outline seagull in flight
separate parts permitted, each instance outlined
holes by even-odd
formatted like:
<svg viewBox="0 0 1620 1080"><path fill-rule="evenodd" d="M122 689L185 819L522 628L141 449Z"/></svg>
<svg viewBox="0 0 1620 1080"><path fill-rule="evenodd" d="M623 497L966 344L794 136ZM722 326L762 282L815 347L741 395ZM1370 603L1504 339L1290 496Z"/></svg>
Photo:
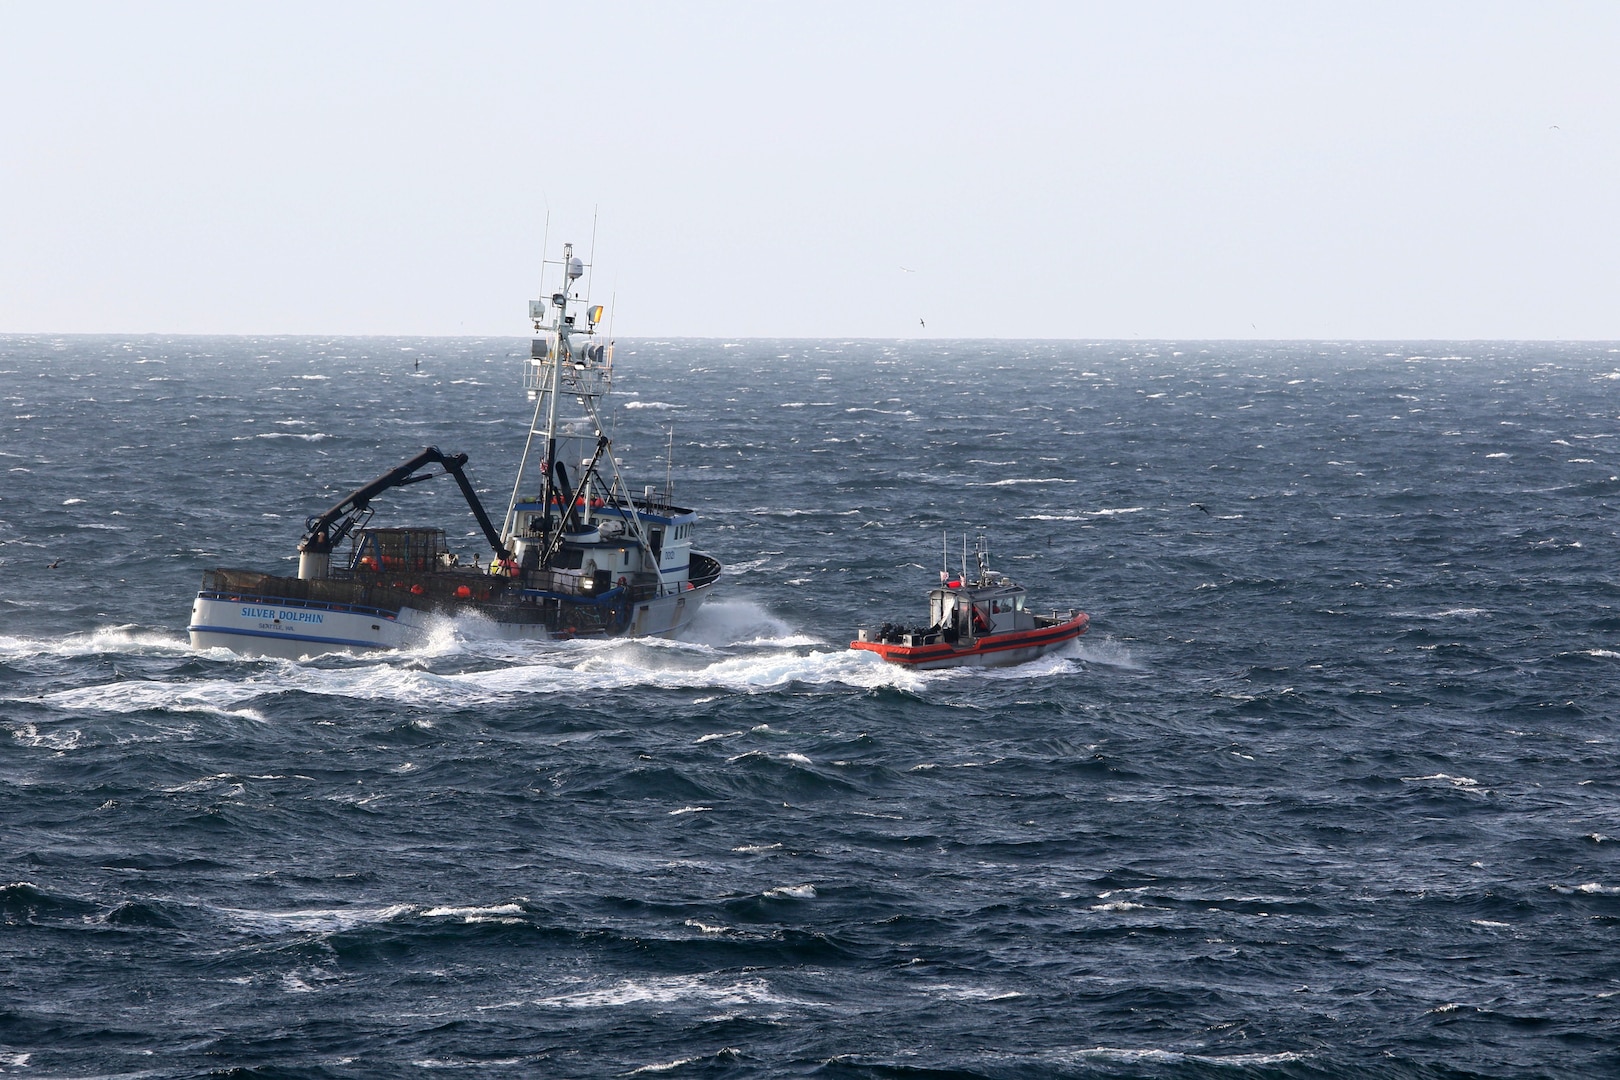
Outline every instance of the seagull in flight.
<svg viewBox="0 0 1620 1080"><path fill-rule="evenodd" d="M916 273L913 269L905 267L902 265L898 267L904 272L909 273Z"/></svg>
<svg viewBox="0 0 1620 1080"><path fill-rule="evenodd" d="M920 325L924 328L926 328L926 322L920 318L919 321Z"/></svg>

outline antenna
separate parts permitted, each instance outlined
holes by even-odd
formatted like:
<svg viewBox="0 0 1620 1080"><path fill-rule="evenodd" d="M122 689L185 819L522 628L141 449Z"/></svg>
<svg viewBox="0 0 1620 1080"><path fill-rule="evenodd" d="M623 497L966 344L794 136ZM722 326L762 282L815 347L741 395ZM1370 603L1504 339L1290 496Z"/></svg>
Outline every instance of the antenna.
<svg viewBox="0 0 1620 1080"><path fill-rule="evenodd" d="M665 498L669 504L673 505L672 476L673 425L672 423L668 429L668 439L666 451L666 479Z"/></svg>
<svg viewBox="0 0 1620 1080"><path fill-rule="evenodd" d="M586 297L593 297L592 284L594 280L595 246L597 233L598 207L593 206L593 223L591 237L589 273L587 277Z"/></svg>
<svg viewBox="0 0 1620 1080"><path fill-rule="evenodd" d="M545 299L544 277L546 261L546 253L549 248L549 224L550 210L547 206L543 236L541 267L538 297Z"/></svg>

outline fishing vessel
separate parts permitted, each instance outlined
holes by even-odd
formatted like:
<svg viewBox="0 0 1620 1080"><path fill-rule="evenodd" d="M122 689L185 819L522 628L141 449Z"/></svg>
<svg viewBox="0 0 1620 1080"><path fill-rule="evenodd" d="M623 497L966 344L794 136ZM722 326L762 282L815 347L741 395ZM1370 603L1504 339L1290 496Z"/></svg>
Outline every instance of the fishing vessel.
<svg viewBox="0 0 1620 1080"><path fill-rule="evenodd" d="M192 648L294 658L329 652L397 648L420 643L440 616L477 615L494 637L529 640L675 634L688 624L722 573L718 560L691 550L696 512L673 501L668 470L663 491L647 486L633 494L614 455L598 407L613 385L613 344L602 330L603 307L582 299L579 282L588 268L567 244L557 269L561 287L528 303L534 336L523 370L523 385L534 407L506 514L497 528L466 475L467 455L428 447L305 522L296 577L226 567L205 571L187 627ZM455 481L488 546L488 563L450 550L443 527L372 527L373 501L385 491L447 475Z"/></svg>
<svg viewBox="0 0 1620 1080"><path fill-rule="evenodd" d="M888 622L875 629L860 628L851 649L875 652L886 661L918 670L970 666L1006 666L1025 662L1050 652L1086 632L1090 616L1077 610L1041 614L1028 609L1026 589L989 568L988 544L981 534L975 544L978 577L968 580L965 536L961 573L952 575L948 564L940 571L940 586L929 592L929 624L916 628Z"/></svg>

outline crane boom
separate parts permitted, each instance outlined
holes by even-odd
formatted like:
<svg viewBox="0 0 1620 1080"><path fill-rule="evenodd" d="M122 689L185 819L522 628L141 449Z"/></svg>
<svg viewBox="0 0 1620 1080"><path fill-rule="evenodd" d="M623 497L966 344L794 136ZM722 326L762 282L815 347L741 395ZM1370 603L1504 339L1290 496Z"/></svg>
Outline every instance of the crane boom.
<svg viewBox="0 0 1620 1080"><path fill-rule="evenodd" d="M419 470L438 463L455 479L491 547L501 560L511 559L511 553L503 543L463 470L468 461L466 453L444 454L436 447L430 446L409 460L350 493L322 514L306 520L306 533L299 545L299 552L311 555L326 556L347 537L357 523L369 510L371 501L385 490L433 479L436 473L418 474Z"/></svg>

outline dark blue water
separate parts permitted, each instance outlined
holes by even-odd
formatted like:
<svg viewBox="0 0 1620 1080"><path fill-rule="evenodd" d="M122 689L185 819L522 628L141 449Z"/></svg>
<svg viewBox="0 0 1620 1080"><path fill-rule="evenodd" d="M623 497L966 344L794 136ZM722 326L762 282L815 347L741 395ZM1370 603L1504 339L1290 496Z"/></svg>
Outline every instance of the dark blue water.
<svg viewBox="0 0 1620 1080"><path fill-rule="evenodd" d="M634 477L662 485L671 425L675 494L703 514L699 543L729 568L689 641L502 645L451 622L420 652L293 663L189 652L183 630L200 571L216 564L291 568L304 517L428 444L467 452L487 503L503 509L524 430L519 340L0 338L0 1072L22 1076L1453 1077L1595 1076L1620 1074L1620 350L1607 346L768 342L637 342L618 349L617 451ZM845 648L855 626L922 614L944 531L981 528L1037 604L1090 610L1092 633L1063 652L1009 671L907 674ZM392 493L377 524L443 521L472 553L477 529L448 483Z"/></svg>

